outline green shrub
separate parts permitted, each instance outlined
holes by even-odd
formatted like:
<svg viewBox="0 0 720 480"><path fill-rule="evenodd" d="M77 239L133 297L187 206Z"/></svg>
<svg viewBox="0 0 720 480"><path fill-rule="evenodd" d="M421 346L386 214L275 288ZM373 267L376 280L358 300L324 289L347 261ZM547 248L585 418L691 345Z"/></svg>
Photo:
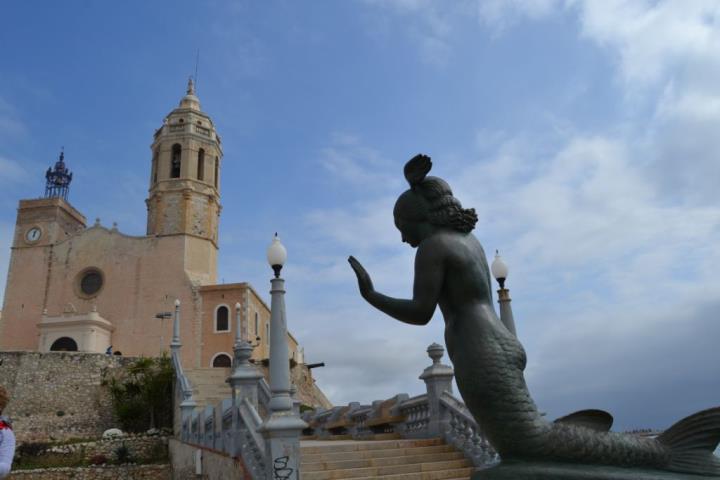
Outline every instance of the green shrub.
<svg viewBox="0 0 720 480"><path fill-rule="evenodd" d="M50 448L51 444L46 442L27 442L23 443L19 443L16 448L15 455L17 458L28 457L36 457L42 453L49 448Z"/></svg>
<svg viewBox="0 0 720 480"><path fill-rule="evenodd" d="M122 464L131 463L130 451L127 446L123 442L123 444L117 447L114 452L115 456L115 459L118 464Z"/></svg>
<svg viewBox="0 0 720 480"><path fill-rule="evenodd" d="M172 407L174 370L170 358L165 355L154 358L140 358L128 366L126 370L118 372L111 378L107 379L104 383L110 390L115 415L120 423L123 430L136 433L145 431L151 428L172 428L173 411Z"/></svg>

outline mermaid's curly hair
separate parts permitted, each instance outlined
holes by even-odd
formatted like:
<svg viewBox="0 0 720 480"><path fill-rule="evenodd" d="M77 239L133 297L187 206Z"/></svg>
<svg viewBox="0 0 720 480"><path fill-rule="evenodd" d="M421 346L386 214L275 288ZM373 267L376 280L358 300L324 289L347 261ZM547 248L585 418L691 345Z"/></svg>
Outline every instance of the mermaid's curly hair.
<svg viewBox="0 0 720 480"><path fill-rule="evenodd" d="M447 227L463 233L468 233L473 230L478 220L477 214L474 209L464 209L459 201L453 195L449 184L439 177L427 176L432 166L431 157L419 153L405 164L404 171L405 177L411 188L401 195L395 205L394 213L396 217L427 221L433 225Z"/></svg>

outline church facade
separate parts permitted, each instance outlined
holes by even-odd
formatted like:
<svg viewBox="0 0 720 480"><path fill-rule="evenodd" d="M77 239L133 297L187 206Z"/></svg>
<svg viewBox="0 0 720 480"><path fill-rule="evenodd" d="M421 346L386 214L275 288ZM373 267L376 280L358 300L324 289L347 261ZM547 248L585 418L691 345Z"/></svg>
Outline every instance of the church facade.
<svg viewBox="0 0 720 480"><path fill-rule="evenodd" d="M210 117L203 112L191 79L186 94L154 134L151 157L146 236L124 235L115 225L108 229L97 221L89 225L84 215L67 201L67 194L72 175L68 170L62 154L54 167L46 172L47 186L44 198L20 200L0 323L0 350L116 352L125 355L156 355L167 349L172 336L172 315L176 298L180 301L183 365L193 368L230 366L236 326L236 315L240 314L242 337L257 345L254 355L255 360L268 359L270 309L248 283L217 284L218 232L220 213L220 179L223 153L221 140ZM304 363L302 350L291 334L287 335L291 358L297 363Z"/></svg>

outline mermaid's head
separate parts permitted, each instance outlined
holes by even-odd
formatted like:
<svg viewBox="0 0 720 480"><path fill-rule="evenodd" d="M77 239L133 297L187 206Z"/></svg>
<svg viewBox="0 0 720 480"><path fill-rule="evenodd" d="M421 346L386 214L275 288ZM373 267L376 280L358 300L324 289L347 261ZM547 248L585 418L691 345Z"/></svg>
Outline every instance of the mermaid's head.
<svg viewBox="0 0 720 480"><path fill-rule="evenodd" d="M411 188L399 196L394 208L395 224L402 234L404 241L415 247L428 235L439 227L447 228L464 233L470 232L474 227L477 221L477 216L474 209L463 209L460 202L453 196L450 186L443 179L427 175L432 167L431 158L425 155L419 154L408 161L404 168L404 174Z"/></svg>

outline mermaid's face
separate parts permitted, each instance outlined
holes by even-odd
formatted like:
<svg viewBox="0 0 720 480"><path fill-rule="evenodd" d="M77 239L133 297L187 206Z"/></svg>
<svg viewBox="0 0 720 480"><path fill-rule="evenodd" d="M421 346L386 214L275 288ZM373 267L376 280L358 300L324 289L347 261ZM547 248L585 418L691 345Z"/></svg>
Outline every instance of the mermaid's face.
<svg viewBox="0 0 720 480"><path fill-rule="evenodd" d="M399 198L395 205L394 212L395 225L401 233L402 242L408 243L411 247L416 248L420 243L429 233L430 227L425 219L427 207L423 199L410 190L402 194Z"/></svg>
<svg viewBox="0 0 720 480"><path fill-rule="evenodd" d="M408 243L411 247L416 248L424 238L422 228L420 222L417 222L400 218L396 216L395 219L395 224L401 234L401 238L404 243Z"/></svg>

